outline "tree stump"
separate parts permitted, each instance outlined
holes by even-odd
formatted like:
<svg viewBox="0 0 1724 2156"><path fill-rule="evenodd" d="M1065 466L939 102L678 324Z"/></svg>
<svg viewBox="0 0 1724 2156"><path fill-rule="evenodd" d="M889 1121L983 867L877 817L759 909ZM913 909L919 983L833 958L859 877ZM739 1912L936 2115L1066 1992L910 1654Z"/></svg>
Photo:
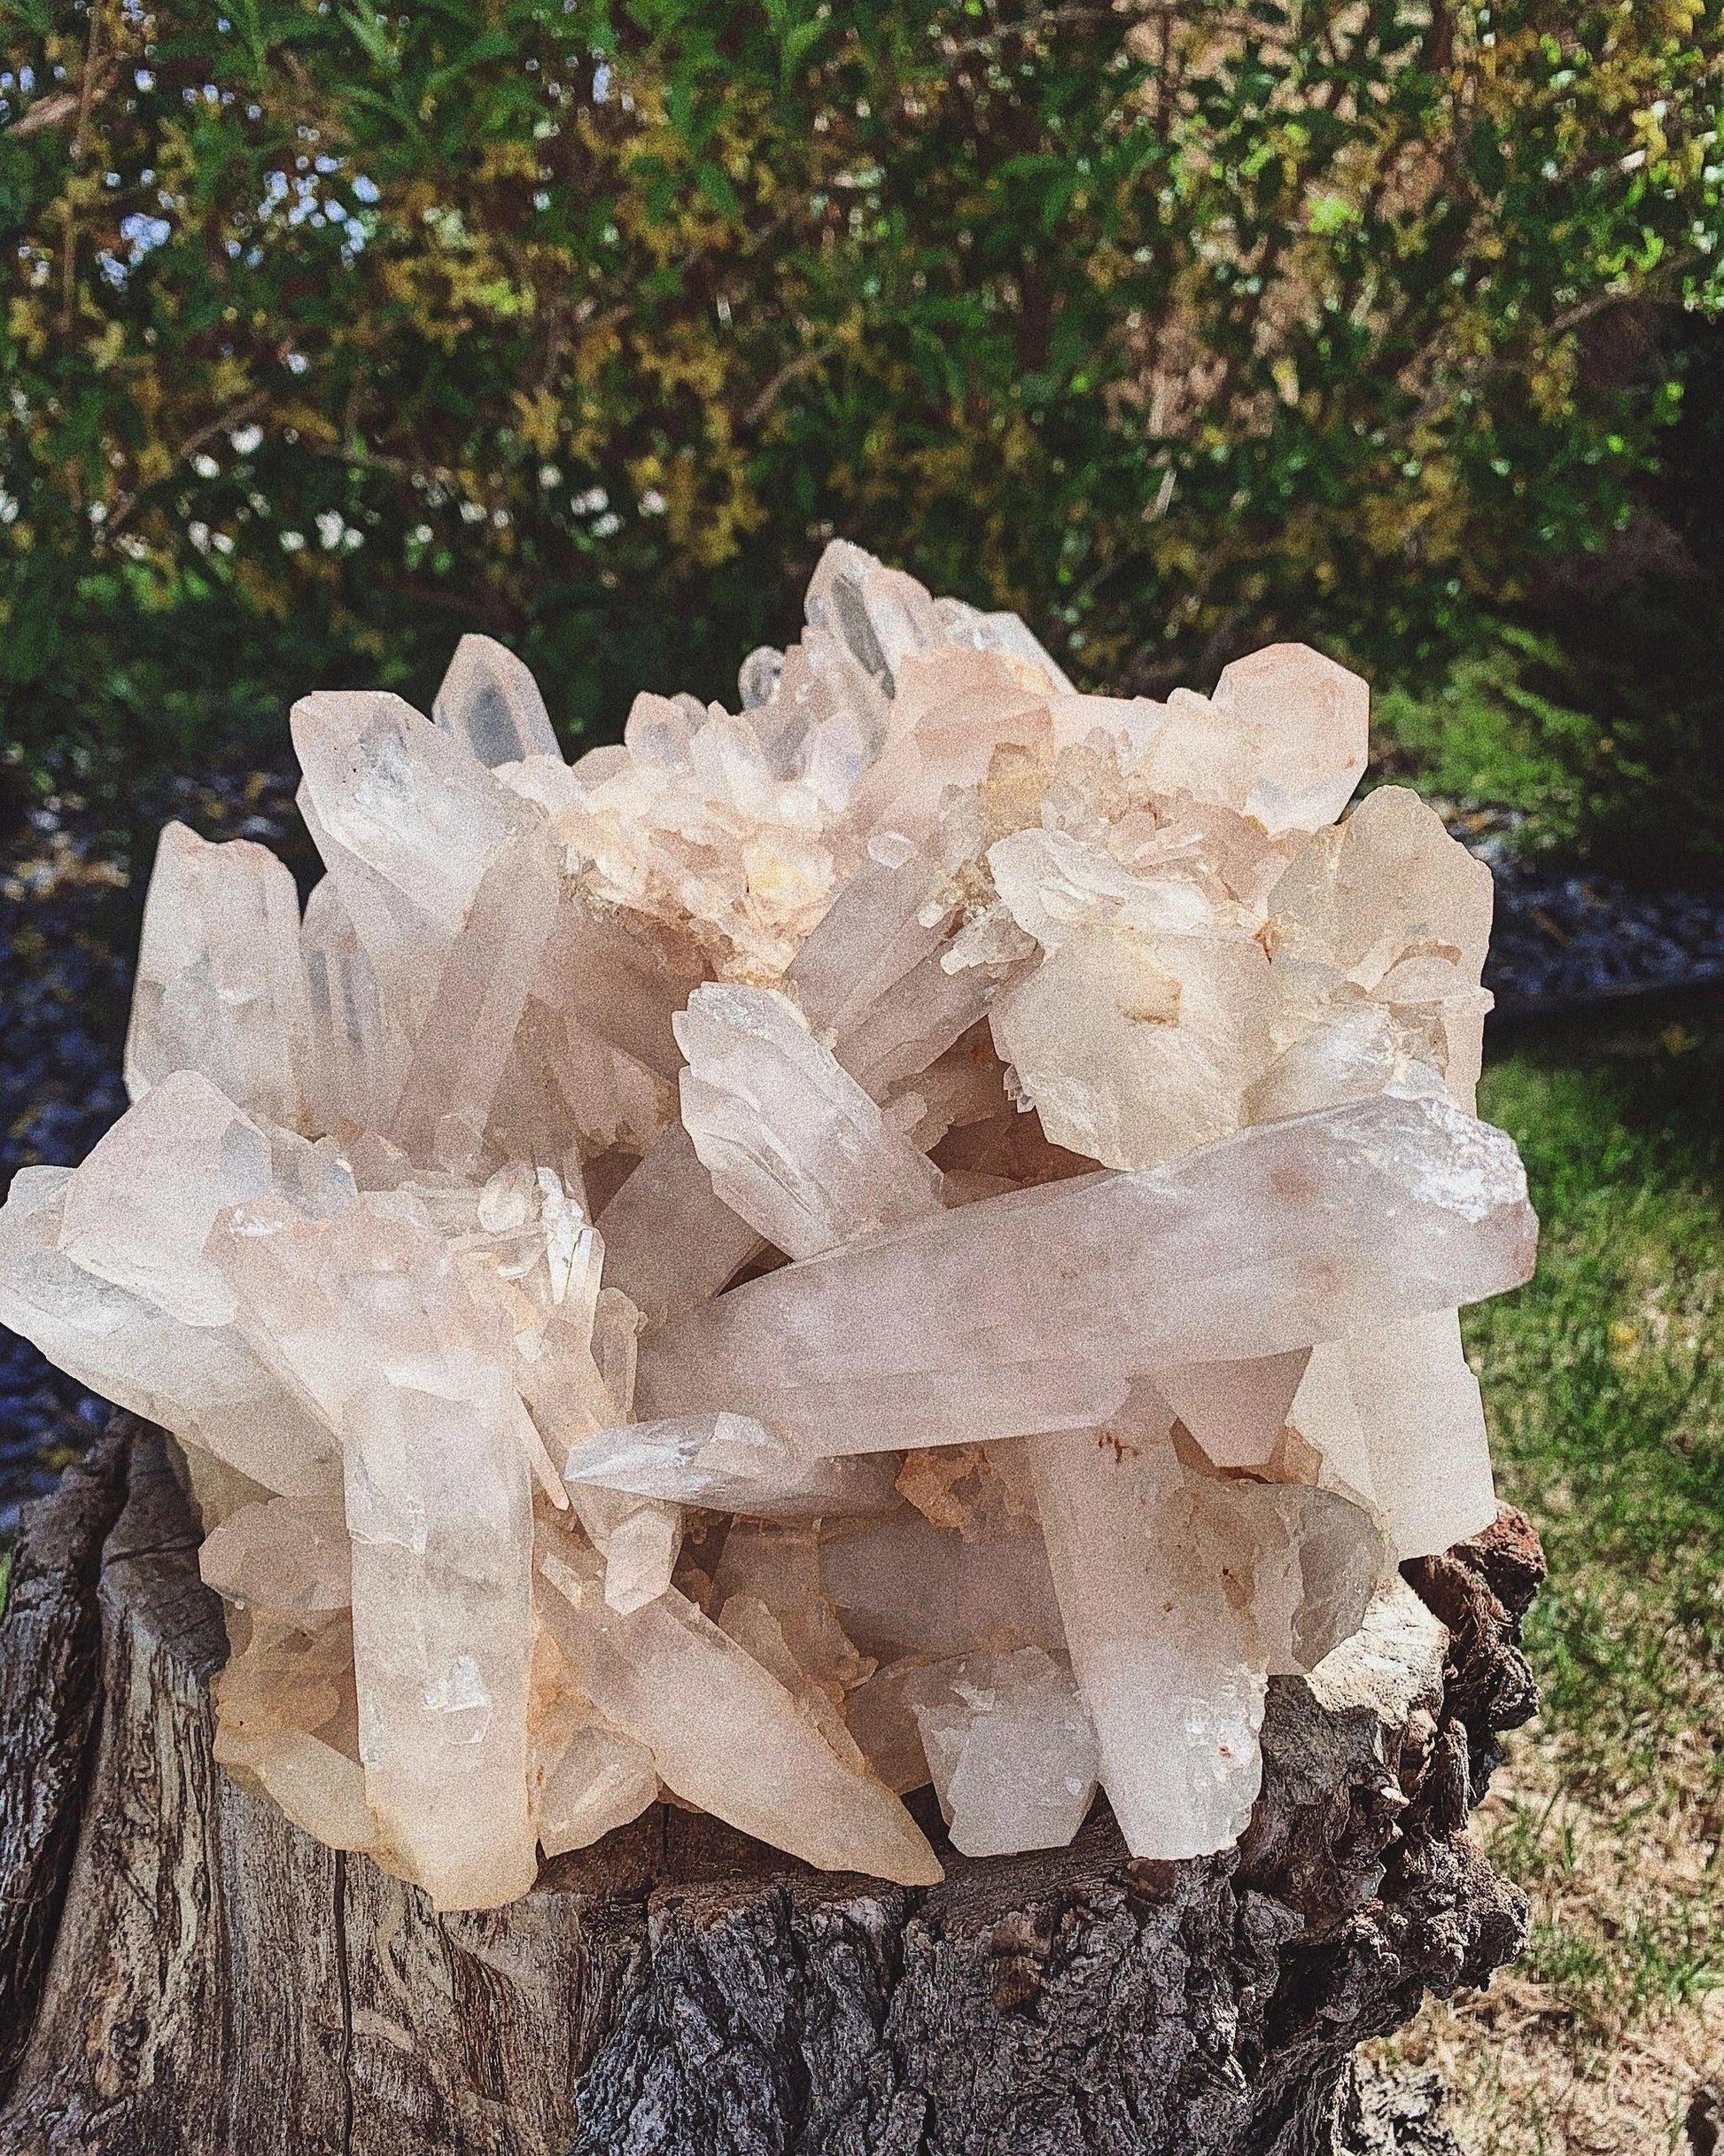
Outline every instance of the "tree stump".
<svg viewBox="0 0 1724 2156"><path fill-rule="evenodd" d="M1495 1734L1531 1714L1534 1693L1515 1642L1543 1567L1528 1526L1508 1508L1479 1539L1407 1568L1411 1585L1448 1629L1447 1652L1409 1595L1339 1692L1276 1679L1265 1723L1266 1788L1239 1850L1177 1864L1130 1860L1103 1804L1068 1849L1013 1859L966 1860L936 1835L949 1877L932 1890L814 1872L709 1819L662 1805L595 1848L546 1865L534 1893L504 1911L438 1917L419 1892L314 1842L214 1766L209 1681L226 1651L218 1604L198 1577L197 1532L158 1432L120 1414L94 1453L27 1516L0 1640L0 2152L93 2156L412 2156L431 2149L529 2156L1316 2156L1346 2144L1344 2090L1354 2046L1408 2020L1425 1991L1480 1984L1521 1945L1525 1904L1462 1837L1496 1756Z"/></svg>

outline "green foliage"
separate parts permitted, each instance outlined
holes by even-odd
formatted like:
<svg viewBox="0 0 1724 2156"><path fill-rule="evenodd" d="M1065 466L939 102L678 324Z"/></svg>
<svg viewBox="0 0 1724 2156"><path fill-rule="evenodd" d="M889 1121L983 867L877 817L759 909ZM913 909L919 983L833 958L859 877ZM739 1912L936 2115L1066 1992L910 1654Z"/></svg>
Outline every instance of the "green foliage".
<svg viewBox="0 0 1724 2156"><path fill-rule="evenodd" d="M1378 702L1377 739L1411 763L1424 787L1447 798L1526 811L1527 842L1628 876L1658 883L1715 882L1724 876L1724 689L1717 658L1724 642L1724 601L1703 579L1661 579L1602 601L1594 615L1541 629L1495 624L1436 689L1392 689Z"/></svg>
<svg viewBox="0 0 1724 2156"><path fill-rule="evenodd" d="M1553 844L1573 841L1588 819L1587 779L1600 774L1599 743L1604 728L1595 717L1539 691L1538 681L1561 676L1563 656L1553 638L1513 625L1490 624L1475 649L1458 660L1435 691L1394 687L1380 697L1376 708L1377 736L1413 763L1429 789L1449 798L1525 811L1539 837Z"/></svg>
<svg viewBox="0 0 1724 2156"><path fill-rule="evenodd" d="M634 686L725 690L739 652L792 622L796 591L825 534L841 528L949 589L1022 606L1090 678L1154 689L1287 626L1404 673L1448 651L1484 595L1499 603L1539 557L1598 542L1625 519L1672 386L1597 364L1596 329L1642 295L1714 300L1720 20L1700 0L1291 0L1003 7L1000 1L450 0L388 13L362 0L229 0L228 12L149 0L0 0L0 226L9 290L0 323L0 694L14 745L78 742L89 769L260 720L293 687L344 675L425 691L462 627L487 627L532 662L570 732L616 724Z"/></svg>
<svg viewBox="0 0 1724 2156"><path fill-rule="evenodd" d="M1609 869L1661 883L1724 880L1724 527L1718 518L1718 487L1724 467L1724 325L1691 323L1667 356L1685 381L1681 419L1665 436L1642 513L1612 560L1582 580L1557 580L1514 620L1490 624L1437 685L1402 686L1379 697L1375 718L1378 746L1439 795L1526 812L1526 837Z"/></svg>

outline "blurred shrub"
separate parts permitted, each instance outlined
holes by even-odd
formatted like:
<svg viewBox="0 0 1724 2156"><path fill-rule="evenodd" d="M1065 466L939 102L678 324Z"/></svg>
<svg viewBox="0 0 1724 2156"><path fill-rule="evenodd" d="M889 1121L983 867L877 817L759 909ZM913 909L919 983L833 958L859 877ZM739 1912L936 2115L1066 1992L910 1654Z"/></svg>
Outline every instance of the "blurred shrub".
<svg viewBox="0 0 1724 2156"><path fill-rule="evenodd" d="M1542 577L1510 619L1486 624L1440 684L1392 689L1377 702L1378 748L1433 790L1457 799L1526 811L1525 839L1610 870L1651 882L1724 881L1724 324L1690 320L1665 352L1686 385L1680 420L1665 436L1635 525L1589 573Z"/></svg>
<svg viewBox="0 0 1724 2156"><path fill-rule="evenodd" d="M1482 603L1510 600L1538 559L1600 544L1620 524L1674 391L1662 375L1600 363L1599 326L1645 295L1714 299L1720 22L1699 0L1260 0L1254 5L872 0L445 0L385 12L361 0L1 0L0 691L15 753L71 751L88 781L258 723L312 681L375 680L423 696L461 629L483 626L524 652L570 732L616 725L637 685L726 692L742 650L791 626L799 585L825 534L840 528L948 589L1021 606L1084 677L1146 688L1201 676L1279 623L1348 647L1380 670L1437 669Z"/></svg>

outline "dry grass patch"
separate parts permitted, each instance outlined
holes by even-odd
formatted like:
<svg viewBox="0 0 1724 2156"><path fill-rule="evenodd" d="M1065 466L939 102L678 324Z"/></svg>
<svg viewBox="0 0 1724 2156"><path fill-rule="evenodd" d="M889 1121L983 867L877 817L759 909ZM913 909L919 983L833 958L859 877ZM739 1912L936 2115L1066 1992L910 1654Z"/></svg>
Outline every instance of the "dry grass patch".
<svg viewBox="0 0 1724 2156"><path fill-rule="evenodd" d="M1525 1887L1532 1904L1533 1928L1526 1958L1481 1993L1427 2007L1412 2028L1378 2050L1386 2063L1438 2069L1452 2090L1447 2121L1469 2156L1650 2156L1682 2148L1681 2120L1697 2085L1724 2065L1724 1866L1720 1866L1718 1813L1709 1794L1668 1789L1662 1802L1601 1809L1569 1790L1549 1737L1534 1733L1518 1741L1474 1827L1498 1865Z"/></svg>

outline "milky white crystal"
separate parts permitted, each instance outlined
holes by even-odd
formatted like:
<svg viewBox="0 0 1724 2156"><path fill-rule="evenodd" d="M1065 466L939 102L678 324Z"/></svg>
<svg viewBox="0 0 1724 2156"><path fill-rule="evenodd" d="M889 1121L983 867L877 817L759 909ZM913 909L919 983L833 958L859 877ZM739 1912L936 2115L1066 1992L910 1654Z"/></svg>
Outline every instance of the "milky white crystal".
<svg viewBox="0 0 1724 2156"><path fill-rule="evenodd" d="M1031 1647L1004 1654L982 1654L932 1664L904 1687L954 1846L968 1856L990 1856L1067 1844L1082 1824L1094 1796L1097 1776L1097 1742L1084 1703L1067 1671L1042 1649Z"/></svg>
<svg viewBox="0 0 1724 2156"><path fill-rule="evenodd" d="M1013 1436L1096 1422L1122 1404L1133 1374L1168 1363L1272 1355L1502 1291L1527 1277L1536 1235L1519 1162L1509 1140L1440 1101L1385 1098L1244 1132L1152 1171L1078 1178L983 1200L763 1277L672 1319L642 1344L638 1395L644 1412L667 1418L731 1405L827 1453Z"/></svg>
<svg viewBox="0 0 1724 2156"><path fill-rule="evenodd" d="M711 983L695 992L676 1029L687 1063L681 1080L682 1119L717 1195L765 1238L793 1258L814 1256L860 1234L917 1220L940 1210L941 1174L887 1117L830 1050L813 1039L793 1002L777 991Z"/></svg>
<svg viewBox="0 0 1724 2156"><path fill-rule="evenodd" d="M702 1808L802 1862L924 1885L941 1865L901 1797L932 1783L955 1849L980 1857L1068 1841L1101 1784L1133 1854L1172 1859L1228 1847L1257 1802L1267 1686L1289 1682L1393 1719L1432 1688L1441 1642L1395 1574L1494 1516L1484 1412L1461 1346L1459 1308L1526 1278L1537 1233L1514 1148L1475 1117L1491 879L1411 793L1384 787L1344 813L1366 765L1366 685L1315 650L1279 644L1230 664L1209 697L1083 695L1014 615L980 612L837 541L818 564L797 641L743 662L738 708L643 692L617 743L566 761L527 667L491 638L462 638L427 718L387 693L319 691L293 708L302 812L326 870L305 903L266 851L167 827L149 890L126 1062L132 1107L78 1169L25 1168L0 1212L0 1316L85 1383L174 1433L205 1529L202 1576L226 1602L230 1656L215 1685L217 1761L329 1846L361 1853L450 1908L493 1907L664 1797Z"/></svg>
<svg viewBox="0 0 1724 2156"><path fill-rule="evenodd" d="M290 1127L299 1120L310 1055L310 1021L306 982L299 954L299 907L291 875L267 848L244 839L213 845L175 821L162 829L145 907L126 1053L127 1086L134 1101L171 1072L203 1069L235 1104Z"/></svg>

